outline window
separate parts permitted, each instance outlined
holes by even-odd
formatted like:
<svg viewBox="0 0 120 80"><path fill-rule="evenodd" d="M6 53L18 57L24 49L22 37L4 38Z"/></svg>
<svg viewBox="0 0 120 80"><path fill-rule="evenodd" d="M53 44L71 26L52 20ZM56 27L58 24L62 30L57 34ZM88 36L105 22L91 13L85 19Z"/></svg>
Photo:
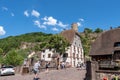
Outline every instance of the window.
<svg viewBox="0 0 120 80"><path fill-rule="evenodd" d="M120 51L118 50L119 51L114 51L113 60L120 60Z"/></svg>
<svg viewBox="0 0 120 80"><path fill-rule="evenodd" d="M51 58L51 54L48 54L48 58Z"/></svg>
<svg viewBox="0 0 120 80"><path fill-rule="evenodd" d="M77 59L79 59L79 54L77 54Z"/></svg>
<svg viewBox="0 0 120 80"><path fill-rule="evenodd" d="M78 54L79 52L79 46L77 50L78 50Z"/></svg>
<svg viewBox="0 0 120 80"><path fill-rule="evenodd" d="M73 53L73 58L75 58L75 53Z"/></svg>
<svg viewBox="0 0 120 80"><path fill-rule="evenodd" d="M68 53L64 53L63 56L64 57L68 57Z"/></svg>
<svg viewBox="0 0 120 80"><path fill-rule="evenodd" d="M79 43L79 48L81 46Z"/></svg>
<svg viewBox="0 0 120 80"><path fill-rule="evenodd" d="M120 47L120 42L115 42L114 45L114 47Z"/></svg>
<svg viewBox="0 0 120 80"><path fill-rule="evenodd" d="M74 45L74 53L76 51L76 47Z"/></svg>
<svg viewBox="0 0 120 80"><path fill-rule="evenodd" d="M43 55L43 59L45 56L46 55Z"/></svg>
<svg viewBox="0 0 120 80"><path fill-rule="evenodd" d="M42 51L45 52L45 50Z"/></svg>

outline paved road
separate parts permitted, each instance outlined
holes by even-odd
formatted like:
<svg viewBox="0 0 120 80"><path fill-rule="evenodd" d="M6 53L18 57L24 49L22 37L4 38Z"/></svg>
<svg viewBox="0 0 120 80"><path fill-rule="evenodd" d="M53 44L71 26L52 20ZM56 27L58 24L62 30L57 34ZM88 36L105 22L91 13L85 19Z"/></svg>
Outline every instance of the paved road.
<svg viewBox="0 0 120 80"><path fill-rule="evenodd" d="M40 80L83 80L85 75L85 70L78 70L75 68L68 68L64 70L52 70L47 73L46 72L42 72L39 74ZM33 80L34 74L26 74L24 75L18 74L10 76L2 76L1 75L0 80Z"/></svg>

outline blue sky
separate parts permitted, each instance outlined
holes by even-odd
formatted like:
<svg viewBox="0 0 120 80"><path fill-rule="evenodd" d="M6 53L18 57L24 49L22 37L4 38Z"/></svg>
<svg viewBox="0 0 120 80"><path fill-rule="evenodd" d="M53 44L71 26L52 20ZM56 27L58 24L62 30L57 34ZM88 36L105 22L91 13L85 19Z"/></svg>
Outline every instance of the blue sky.
<svg viewBox="0 0 120 80"><path fill-rule="evenodd" d="M89 28L95 30L96 28L100 28L104 30L110 30L108 29L112 26L114 28L120 26L120 0L0 0L0 39L3 38L10 36L14 36L23 34L28 33L35 32L54 33L52 34L60 33L62 30L71 28L71 24L75 22L76 23L78 23L79 28L79 32L83 32L84 28Z"/></svg>

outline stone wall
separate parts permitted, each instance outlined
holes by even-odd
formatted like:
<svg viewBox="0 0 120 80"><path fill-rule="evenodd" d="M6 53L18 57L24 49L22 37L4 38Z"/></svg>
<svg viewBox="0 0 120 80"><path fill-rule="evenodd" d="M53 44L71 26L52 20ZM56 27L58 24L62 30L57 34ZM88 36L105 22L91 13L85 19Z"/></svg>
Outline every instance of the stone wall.
<svg viewBox="0 0 120 80"><path fill-rule="evenodd" d="M98 69L98 63L95 61L88 61L86 62L87 66L86 64L86 69L87 73L86 71L86 76L84 80L97 80L96 77L96 72Z"/></svg>

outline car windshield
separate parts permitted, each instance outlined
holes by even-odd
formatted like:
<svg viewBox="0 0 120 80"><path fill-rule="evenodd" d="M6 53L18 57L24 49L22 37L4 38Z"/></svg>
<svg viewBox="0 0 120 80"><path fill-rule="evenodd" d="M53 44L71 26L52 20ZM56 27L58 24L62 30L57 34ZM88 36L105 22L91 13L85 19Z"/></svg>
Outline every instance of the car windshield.
<svg viewBox="0 0 120 80"><path fill-rule="evenodd" d="M3 66L0 68L13 68L13 66Z"/></svg>

